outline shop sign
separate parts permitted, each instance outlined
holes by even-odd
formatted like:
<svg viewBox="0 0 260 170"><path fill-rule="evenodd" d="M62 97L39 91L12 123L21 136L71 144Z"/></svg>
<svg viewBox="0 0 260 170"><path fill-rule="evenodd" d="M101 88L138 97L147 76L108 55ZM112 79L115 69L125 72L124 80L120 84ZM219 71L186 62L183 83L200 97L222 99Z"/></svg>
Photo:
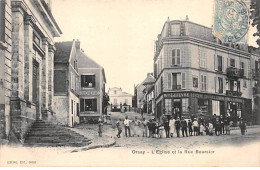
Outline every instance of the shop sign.
<svg viewBox="0 0 260 170"><path fill-rule="evenodd" d="M84 92L81 92L81 95L86 95L91 96L100 95L100 92L98 91L88 91Z"/></svg>
<svg viewBox="0 0 260 170"><path fill-rule="evenodd" d="M186 93L165 93L164 96L166 98L177 98L190 97L190 93L184 92Z"/></svg>

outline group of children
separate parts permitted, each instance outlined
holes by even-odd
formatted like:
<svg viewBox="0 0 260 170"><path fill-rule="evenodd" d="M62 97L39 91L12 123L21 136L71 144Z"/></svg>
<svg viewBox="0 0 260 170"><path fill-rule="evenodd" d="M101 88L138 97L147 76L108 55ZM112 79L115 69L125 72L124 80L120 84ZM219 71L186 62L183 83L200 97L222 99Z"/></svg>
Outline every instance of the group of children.
<svg viewBox="0 0 260 170"><path fill-rule="evenodd" d="M125 121L118 120L116 125L118 132L117 136L119 139L123 127L125 127L125 136L138 136L157 138L161 138L162 136L166 136L166 138L177 136L175 137L181 137L180 131L183 137L203 135L208 135L212 136L215 131L215 135L218 136L221 134L230 134L230 122L228 118L218 117L214 117L210 119L206 122L203 118L198 119L196 118L187 120L188 122L184 119L170 117L170 119L163 117L161 125L156 119L151 119L148 121L143 118L143 120L138 120L136 116L134 120L130 120L126 117ZM163 134L165 130L165 135ZM132 130L132 135L131 133Z"/></svg>

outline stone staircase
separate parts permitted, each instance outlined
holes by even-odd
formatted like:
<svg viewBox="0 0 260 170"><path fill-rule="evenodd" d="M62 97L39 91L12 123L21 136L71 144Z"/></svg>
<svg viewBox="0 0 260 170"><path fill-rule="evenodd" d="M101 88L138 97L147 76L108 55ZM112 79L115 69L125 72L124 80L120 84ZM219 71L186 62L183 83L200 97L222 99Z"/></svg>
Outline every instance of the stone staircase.
<svg viewBox="0 0 260 170"><path fill-rule="evenodd" d="M54 124L40 120L37 120L33 125L28 133L24 142L24 146L42 146L51 147L64 146L79 147L88 145L92 143L91 140L90 140L79 134L67 128Z"/></svg>

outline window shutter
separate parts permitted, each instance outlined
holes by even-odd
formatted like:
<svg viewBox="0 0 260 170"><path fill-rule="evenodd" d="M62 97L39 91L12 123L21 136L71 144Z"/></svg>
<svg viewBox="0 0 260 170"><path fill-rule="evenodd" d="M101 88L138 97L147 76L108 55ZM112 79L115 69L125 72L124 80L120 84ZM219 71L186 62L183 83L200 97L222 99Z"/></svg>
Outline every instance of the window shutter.
<svg viewBox="0 0 260 170"><path fill-rule="evenodd" d="M81 87L84 87L85 82L84 84L85 81L84 80L84 75L81 75Z"/></svg>
<svg viewBox="0 0 260 170"><path fill-rule="evenodd" d="M230 58L227 58L227 68L230 67Z"/></svg>
<svg viewBox="0 0 260 170"><path fill-rule="evenodd" d="M92 102L92 109L93 111L97 111L97 99L93 99Z"/></svg>
<svg viewBox="0 0 260 170"><path fill-rule="evenodd" d="M216 71L218 68L218 59L216 53L214 56L214 65Z"/></svg>
<svg viewBox="0 0 260 170"><path fill-rule="evenodd" d="M95 75L93 75L92 78L92 87L95 87ZM100 83L101 83L101 82L100 81Z"/></svg>
<svg viewBox="0 0 260 170"><path fill-rule="evenodd" d="M177 74L177 85L181 85L181 74L179 74L181 73Z"/></svg>
<svg viewBox="0 0 260 170"><path fill-rule="evenodd" d="M203 75L201 75L200 78L200 89L203 90Z"/></svg>
<svg viewBox="0 0 260 170"><path fill-rule="evenodd" d="M171 89L172 85L172 78L171 80L172 74L170 73L168 73L168 89Z"/></svg>
<svg viewBox="0 0 260 170"><path fill-rule="evenodd" d="M84 110L84 99L80 99L80 111L83 112Z"/></svg>
<svg viewBox="0 0 260 170"><path fill-rule="evenodd" d="M222 55L221 58L222 70L220 71L224 72L224 59Z"/></svg>
<svg viewBox="0 0 260 170"><path fill-rule="evenodd" d="M180 62L180 58L181 54L180 53L180 49L177 49L177 63L179 66Z"/></svg>
<svg viewBox="0 0 260 170"><path fill-rule="evenodd" d="M176 51L175 49L173 50L172 51L172 65L175 65L175 61Z"/></svg>
<svg viewBox="0 0 260 170"><path fill-rule="evenodd" d="M206 92L208 90L208 86L207 77L205 75L204 78L205 88Z"/></svg>
<svg viewBox="0 0 260 170"><path fill-rule="evenodd" d="M218 90L218 86L217 77L214 78L215 82L215 91L217 94Z"/></svg>
<svg viewBox="0 0 260 170"><path fill-rule="evenodd" d="M186 72L182 73L182 88L185 89L186 87L186 73L184 73Z"/></svg>

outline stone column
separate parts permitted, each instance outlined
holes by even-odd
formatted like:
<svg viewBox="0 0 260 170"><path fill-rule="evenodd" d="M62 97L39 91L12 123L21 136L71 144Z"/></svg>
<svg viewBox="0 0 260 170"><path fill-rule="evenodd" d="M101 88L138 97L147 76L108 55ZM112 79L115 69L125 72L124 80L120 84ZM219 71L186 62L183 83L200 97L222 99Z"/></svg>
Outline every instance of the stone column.
<svg viewBox="0 0 260 170"><path fill-rule="evenodd" d="M23 99L24 97L24 13L27 9L24 4L23 1L12 1L12 23L13 21L12 30L12 45L13 49L12 54L12 87L13 85L12 92L12 97Z"/></svg>
<svg viewBox="0 0 260 170"><path fill-rule="evenodd" d="M54 45L49 45L48 51L49 49L48 68L49 66L48 70L48 74L49 78L48 83L48 91L49 97L48 108L51 112L53 109L53 104L54 88L54 53L56 49Z"/></svg>
<svg viewBox="0 0 260 170"><path fill-rule="evenodd" d="M24 99L29 101L32 102L32 93L33 69L33 30L33 26L34 26L36 22L35 18L31 15L27 15L25 18L25 22L24 29L25 30L24 35L25 39L24 40L24 74Z"/></svg>
<svg viewBox="0 0 260 170"><path fill-rule="evenodd" d="M48 62L49 58L48 46L50 42L49 37L48 39L47 37L42 39L42 46L45 53L44 57L42 59L42 79L41 83L42 91L42 113L43 115L47 114L49 98L48 90L49 72L49 66Z"/></svg>

